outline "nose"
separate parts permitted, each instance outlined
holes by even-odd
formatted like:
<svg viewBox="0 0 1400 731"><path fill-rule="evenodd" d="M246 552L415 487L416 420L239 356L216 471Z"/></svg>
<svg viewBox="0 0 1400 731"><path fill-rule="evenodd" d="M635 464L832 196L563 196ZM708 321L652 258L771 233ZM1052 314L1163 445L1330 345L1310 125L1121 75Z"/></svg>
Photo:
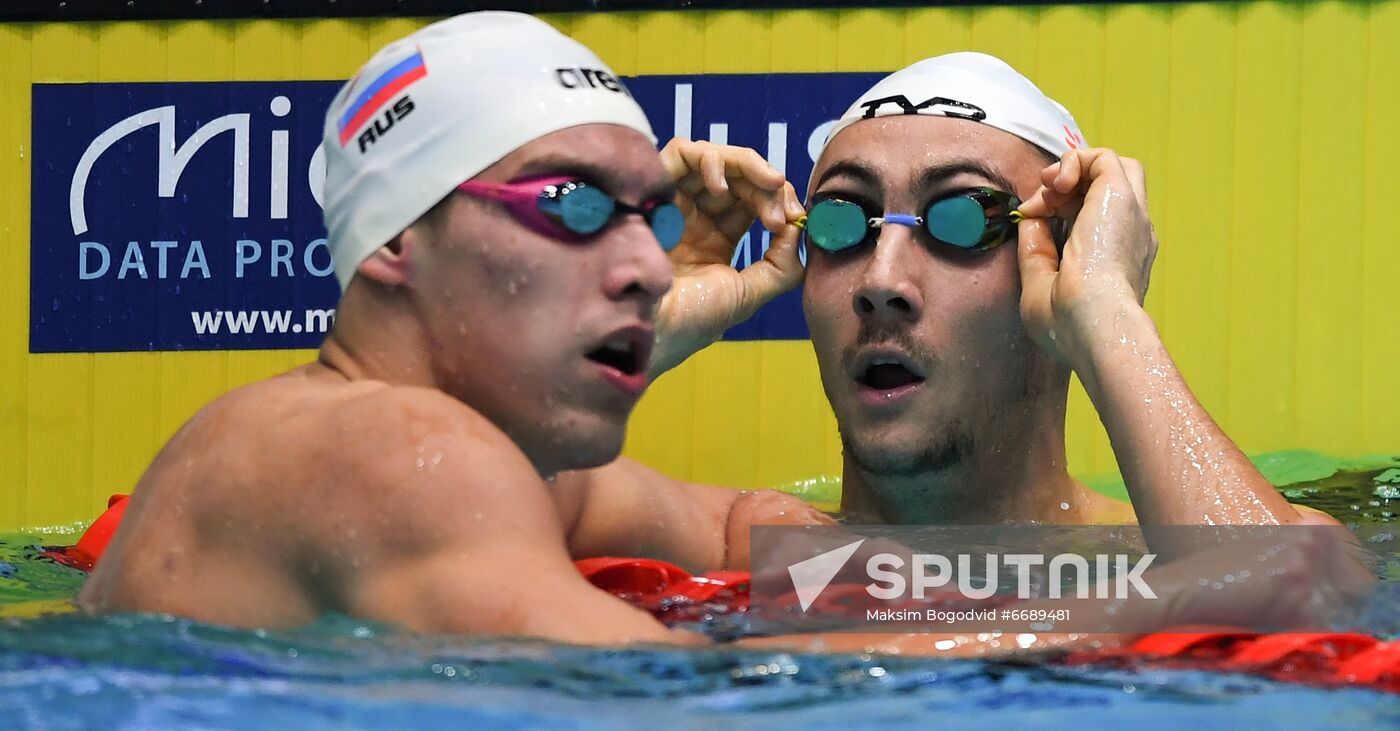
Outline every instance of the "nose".
<svg viewBox="0 0 1400 731"><path fill-rule="evenodd" d="M858 316L865 319L914 322L921 316L923 302L919 289L909 275L924 264L917 260L922 249L908 227L900 225L882 227L879 238L864 264L858 285L853 294L853 309Z"/></svg>
<svg viewBox="0 0 1400 731"><path fill-rule="evenodd" d="M650 305L658 301L670 289L672 282L672 265L646 221L640 215L630 215L615 228L615 235L623 254L609 270L604 283L605 294L611 299L618 300L633 298L641 300Z"/></svg>

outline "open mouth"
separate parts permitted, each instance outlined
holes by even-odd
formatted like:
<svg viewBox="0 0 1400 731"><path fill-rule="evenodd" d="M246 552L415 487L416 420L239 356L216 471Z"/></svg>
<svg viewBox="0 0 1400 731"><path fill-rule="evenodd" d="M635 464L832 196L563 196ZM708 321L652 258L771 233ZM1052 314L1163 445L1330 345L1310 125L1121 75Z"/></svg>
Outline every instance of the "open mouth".
<svg viewBox="0 0 1400 731"><path fill-rule="evenodd" d="M645 359L643 349L638 342L631 337L622 334L611 339L598 348L585 355L588 359L614 369L625 375L635 375L641 372L645 366Z"/></svg>
<svg viewBox="0 0 1400 731"><path fill-rule="evenodd" d="M911 370L903 363L896 359L890 358L874 358L856 380L861 384L869 388L882 391L895 389L912 384L924 382L924 378Z"/></svg>

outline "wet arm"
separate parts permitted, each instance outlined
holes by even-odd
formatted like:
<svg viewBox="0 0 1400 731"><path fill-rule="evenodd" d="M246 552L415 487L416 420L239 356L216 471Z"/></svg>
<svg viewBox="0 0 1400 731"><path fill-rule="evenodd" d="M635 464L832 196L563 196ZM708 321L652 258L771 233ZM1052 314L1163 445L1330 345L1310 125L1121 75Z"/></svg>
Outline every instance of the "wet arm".
<svg viewBox="0 0 1400 731"><path fill-rule="evenodd" d="M354 616L395 623L421 633L531 636L579 644L667 643L692 644L704 638L667 629L650 615L590 585L577 571L567 548L555 501L529 461L506 436L483 418L443 396L418 394L410 397L392 396L343 423L374 425L357 434L364 442L347 453L359 455L355 485L347 485L337 520L316 536L322 563L330 566L329 605ZM433 468L421 468L423 454L433 455Z"/></svg>
<svg viewBox="0 0 1400 731"><path fill-rule="evenodd" d="M1165 348L1148 314L1130 301L1110 317L1101 318L1105 330L1080 357L1075 369L1106 426L1137 516L1143 525L1212 525L1287 524L1305 521L1305 516L1287 502L1215 422L1191 392Z"/></svg>
<svg viewBox="0 0 1400 731"><path fill-rule="evenodd" d="M578 474L570 479L587 479L589 492L572 544L579 555L605 555L654 558L675 563L693 572L726 569L743 570L749 568L749 528L753 525L798 525L827 524L834 521L801 499L771 490L741 490L676 480L630 459L622 458L604 467Z"/></svg>

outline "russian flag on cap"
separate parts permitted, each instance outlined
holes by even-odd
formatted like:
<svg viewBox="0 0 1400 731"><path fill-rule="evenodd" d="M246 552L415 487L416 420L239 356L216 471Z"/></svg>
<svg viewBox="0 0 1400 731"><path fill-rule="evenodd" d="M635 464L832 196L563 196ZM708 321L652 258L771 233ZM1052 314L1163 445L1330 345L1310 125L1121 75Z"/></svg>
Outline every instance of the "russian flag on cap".
<svg viewBox="0 0 1400 731"><path fill-rule="evenodd" d="M342 146L396 94L419 79L429 74L420 51L389 68L370 83L343 112L338 121L339 142Z"/></svg>

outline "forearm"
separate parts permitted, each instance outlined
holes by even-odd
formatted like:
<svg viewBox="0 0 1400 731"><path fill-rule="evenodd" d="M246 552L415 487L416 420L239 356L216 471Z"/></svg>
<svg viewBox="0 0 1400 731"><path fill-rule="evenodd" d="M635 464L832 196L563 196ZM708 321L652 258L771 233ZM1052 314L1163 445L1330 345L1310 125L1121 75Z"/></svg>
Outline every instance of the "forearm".
<svg viewBox="0 0 1400 731"><path fill-rule="evenodd" d="M1104 332L1087 344L1074 365L1107 430L1139 522L1144 525L1233 525L1292 523L1301 519L1298 512L1276 491L1215 422L1190 391L1165 348L1150 317L1137 305L1127 305L1111 317L1099 318Z"/></svg>

